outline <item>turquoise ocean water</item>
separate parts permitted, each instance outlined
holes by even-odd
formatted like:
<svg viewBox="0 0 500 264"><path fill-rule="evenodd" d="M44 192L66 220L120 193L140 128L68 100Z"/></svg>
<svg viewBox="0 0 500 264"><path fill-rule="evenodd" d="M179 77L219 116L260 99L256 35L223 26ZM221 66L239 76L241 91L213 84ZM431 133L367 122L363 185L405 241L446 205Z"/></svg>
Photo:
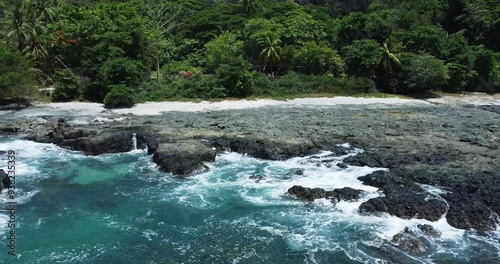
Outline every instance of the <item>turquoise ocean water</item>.
<svg viewBox="0 0 500 264"><path fill-rule="evenodd" d="M315 156L279 161L265 161L233 153L218 155L216 162L208 164L209 172L181 179L159 171L144 150L93 157L47 144L36 143L13 138L0 138L0 150L15 150L17 165L16 200L17 204L16 257L9 256L7 246L0 247L0 263L500 263L500 236L496 231L485 235L457 230L449 226L444 219L432 224L443 232L443 237L427 241L431 253L416 257L408 256L386 241L407 226L414 229L418 223L430 223L423 220L403 220L393 217L360 216L356 211L358 205L370 198L380 196L376 188L362 185L356 178L371 173L378 168L359 167L339 168L334 165L346 157L332 157L328 151ZM310 203L299 201L284 194L293 184L328 189L350 187L365 190L360 202L341 202L335 205L325 199ZM1 245L6 245L7 213L2 211L0 215L0 230L3 236ZM8 200L5 190L0 197L0 204L3 209ZM258 182L247 178L255 173L266 178ZM439 195L439 190L428 187L429 195ZM0 158L0 166L5 168L6 160L5 155ZM350 149L352 156L362 150ZM303 175L297 175L296 170L303 170Z"/></svg>

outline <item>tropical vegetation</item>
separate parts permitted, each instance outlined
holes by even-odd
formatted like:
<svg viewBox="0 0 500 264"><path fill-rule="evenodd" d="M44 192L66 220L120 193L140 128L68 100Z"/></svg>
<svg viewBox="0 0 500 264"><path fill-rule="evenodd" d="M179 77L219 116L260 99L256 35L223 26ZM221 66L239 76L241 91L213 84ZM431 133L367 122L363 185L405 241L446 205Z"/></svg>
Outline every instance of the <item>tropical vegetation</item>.
<svg viewBox="0 0 500 264"><path fill-rule="evenodd" d="M493 93L500 91L500 2L493 0L269 0L129 0L3 0L0 4L0 98L31 96L35 87L55 87L54 101L82 100L102 102L109 107L131 106L136 102L185 99L204 99L257 96L285 97L312 94L343 95L375 92L422 95L434 91L456 92L473 91Z"/></svg>

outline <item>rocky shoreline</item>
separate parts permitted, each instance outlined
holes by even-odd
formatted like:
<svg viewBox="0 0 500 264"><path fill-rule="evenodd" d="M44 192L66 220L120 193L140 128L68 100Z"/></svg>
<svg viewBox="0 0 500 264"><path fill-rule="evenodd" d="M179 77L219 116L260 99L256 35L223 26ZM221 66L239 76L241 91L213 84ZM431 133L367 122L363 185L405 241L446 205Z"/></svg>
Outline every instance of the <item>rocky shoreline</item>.
<svg viewBox="0 0 500 264"><path fill-rule="evenodd" d="M53 143L66 148L82 151L90 155L130 151L132 135L136 133L138 148L145 148L162 170L181 176L185 176L206 169L205 162L214 161L217 152L229 150L264 159L279 160L297 156L313 155L321 150L327 150L339 155L345 154L346 149L336 146L344 143L365 150L360 154L346 158L341 166L365 166L386 168L390 171L380 171L358 178L365 184L379 188L384 196L370 199L359 207L359 212L365 214L387 213L404 219L419 218L437 222L445 213L449 224L455 228L487 231L496 230L500 205L500 107L489 105L482 106L437 104L419 105L376 105L300 106L270 106L248 109L193 112L170 112L155 116L117 115L105 113L108 122L80 123L75 116L61 115L24 117L16 113L2 115L0 122L0 136L19 135L38 142ZM305 193L304 200L312 201L316 198L355 199L359 194L355 189L322 190L320 186L295 186L289 193L300 196ZM444 193L437 195L423 190L423 185L438 186ZM401 244L401 237L410 237L407 232L394 239Z"/></svg>

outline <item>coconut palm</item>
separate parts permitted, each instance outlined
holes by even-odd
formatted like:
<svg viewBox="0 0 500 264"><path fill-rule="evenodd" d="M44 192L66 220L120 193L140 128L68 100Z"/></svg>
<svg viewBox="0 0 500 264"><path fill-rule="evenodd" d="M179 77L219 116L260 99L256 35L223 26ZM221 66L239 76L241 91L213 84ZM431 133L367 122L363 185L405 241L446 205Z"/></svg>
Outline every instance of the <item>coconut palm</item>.
<svg viewBox="0 0 500 264"><path fill-rule="evenodd" d="M39 19L31 13L31 9L24 4L18 4L11 12L7 14L5 27L7 32L6 36L14 42L18 50L23 53L38 59L45 58L47 55L47 50L40 39L41 34L46 33L47 29Z"/></svg>
<svg viewBox="0 0 500 264"><path fill-rule="evenodd" d="M6 36L12 40L16 44L18 51L23 51L26 46L31 30L29 24L29 19L27 13L26 7L23 3L18 3L12 11L7 13L5 22Z"/></svg>
<svg viewBox="0 0 500 264"><path fill-rule="evenodd" d="M389 74L397 67L402 64L401 63L398 57L397 52L401 49L402 45L393 38L389 37L386 41L383 42L382 47L382 53L379 59L378 63L379 67L377 75L377 86L383 89L388 89L388 82Z"/></svg>
<svg viewBox="0 0 500 264"><path fill-rule="evenodd" d="M31 13L38 19L42 20L46 26L51 20L52 20L55 14L55 7L57 6L58 2L57 0L28 0L27 4L31 10L30 14Z"/></svg>
<svg viewBox="0 0 500 264"><path fill-rule="evenodd" d="M243 8L243 9L247 15L248 15L256 11L257 9L257 5L256 0L241 0L239 1Z"/></svg>
<svg viewBox="0 0 500 264"><path fill-rule="evenodd" d="M383 67L384 68L386 72L390 72L397 66L401 64L400 60L399 59L395 53L396 52L401 48L401 43L397 42L391 37L390 37L385 41L384 41L382 45L383 49L383 53L379 59L379 66Z"/></svg>
<svg viewBox="0 0 500 264"><path fill-rule="evenodd" d="M265 73L266 66L270 61L272 65L275 64L281 60L279 53L283 50L279 46L280 42L282 41L278 38L274 38L273 36L268 36L266 37L265 38L265 46L263 50L261 52L259 56L264 62L263 72L264 71Z"/></svg>

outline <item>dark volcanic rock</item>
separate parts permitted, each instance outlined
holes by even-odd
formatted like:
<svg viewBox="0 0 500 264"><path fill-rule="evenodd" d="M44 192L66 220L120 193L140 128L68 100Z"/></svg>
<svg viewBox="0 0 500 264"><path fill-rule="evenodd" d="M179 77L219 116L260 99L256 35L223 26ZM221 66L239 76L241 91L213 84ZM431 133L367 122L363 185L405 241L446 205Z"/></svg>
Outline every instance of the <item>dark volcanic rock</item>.
<svg viewBox="0 0 500 264"><path fill-rule="evenodd" d="M356 155L348 157L343 160L346 164L354 166L360 166L377 167L381 167L379 162L378 161L374 159L366 153L360 153Z"/></svg>
<svg viewBox="0 0 500 264"><path fill-rule="evenodd" d="M153 155L154 162L158 164L163 171L170 172L176 175L183 176L190 174L199 170L205 168L204 162L211 162L215 160L216 152L211 148L206 146L198 141L190 140L173 143L165 143L159 144Z"/></svg>
<svg viewBox="0 0 500 264"><path fill-rule="evenodd" d="M302 169L298 168L300 169L292 169L291 172L292 174L297 175L304 175L304 171L306 170Z"/></svg>
<svg viewBox="0 0 500 264"><path fill-rule="evenodd" d="M295 196L300 199L309 201L313 201L316 199L326 198L327 197L327 193L324 189L318 188L313 188L313 189L295 185L287 190L288 194Z"/></svg>
<svg viewBox="0 0 500 264"><path fill-rule="evenodd" d="M430 221L436 221L441 218L448 208L446 203L442 200L417 191L415 188L407 187L406 188L398 185L390 185L383 188L384 193L387 197L381 197L373 198L361 204L358 211L362 214L375 214L384 212L401 218L408 219L415 218L422 219L426 219Z"/></svg>
<svg viewBox="0 0 500 264"><path fill-rule="evenodd" d="M423 225L420 224L416 226L422 231L422 233L430 237L434 237L437 238L441 236L441 232L433 227L433 226L427 224L423 224Z"/></svg>
<svg viewBox="0 0 500 264"><path fill-rule="evenodd" d="M464 229L475 229L481 231L491 231L496 230L497 222L493 212L490 208L484 201L484 197L472 194L458 192L444 196L451 204L446 216L448 223L455 228Z"/></svg>
<svg viewBox="0 0 500 264"><path fill-rule="evenodd" d="M336 166L340 168L344 169L348 168L348 165L344 163L338 163Z"/></svg>
<svg viewBox="0 0 500 264"><path fill-rule="evenodd" d="M37 142L44 143L53 143L54 139L54 134L57 127L57 123L54 122L43 118L38 118L30 124L30 130L28 130L32 133L27 137L30 139Z"/></svg>
<svg viewBox="0 0 500 264"><path fill-rule="evenodd" d="M132 150L132 133L126 132L120 132L116 133L102 134L90 138L91 147L90 154L95 155L106 153L114 153L127 152Z"/></svg>
<svg viewBox="0 0 500 264"><path fill-rule="evenodd" d="M381 172L360 178L365 184L379 187L387 193L392 193L387 186L396 185L411 187L418 183L441 187L450 193L441 195L449 204L448 222L455 227L467 229L493 230L495 222L491 216L500 213L500 131L498 106L463 107L455 102L450 104L390 105L301 107L278 107L270 106L248 109L194 112L170 112L157 116L131 116L122 121L98 123L92 126L96 133L83 126L68 128L65 123L57 120L67 114L70 119L73 114L67 112L58 116L60 111L51 111L51 116L29 128L33 120L22 112L0 113L0 135L18 133L33 140L60 144L73 149L91 149L95 143L91 138L120 131L136 132L138 141L147 142L149 153L153 153L160 144L175 141L206 138L211 139L218 151L231 150L266 159L285 159L295 156L307 156L322 150L334 150L337 144L348 143L354 147L363 149L364 153L346 158L344 162L349 165L379 167L391 169L390 173ZM433 203L436 199L426 200L412 192L402 195L388 194L382 199L369 200L370 212L388 211L409 217L429 202ZM310 159L322 166L335 164L337 152L331 159ZM437 211L441 212L443 203L439 202ZM131 140L123 138L125 147ZM104 115L112 117L114 113L110 111ZM118 149L113 146L106 149ZM417 201L411 201L414 195Z"/></svg>
<svg viewBox="0 0 500 264"><path fill-rule="evenodd" d="M265 179L265 177L261 175L253 175L249 176L249 179L254 180L255 180L256 183L260 182L260 181Z"/></svg>
<svg viewBox="0 0 500 264"><path fill-rule="evenodd" d="M425 244L419 239L416 236L412 231L407 228L404 229L404 230L397 234L393 236L392 241L394 243L402 250L409 253L413 255L418 255L427 252L427 248Z"/></svg>
<svg viewBox="0 0 500 264"><path fill-rule="evenodd" d="M500 114L500 105L480 105L478 106L471 106L482 110L491 112L495 113Z"/></svg>
<svg viewBox="0 0 500 264"><path fill-rule="evenodd" d="M294 157L311 155L317 152L318 150L311 142L287 143L265 139L246 137L222 137L213 140L213 146L219 149L229 149L235 152L249 155L257 158L273 160L282 160Z"/></svg>
<svg viewBox="0 0 500 264"><path fill-rule="evenodd" d="M394 185L392 184L401 185L406 185L411 184L411 181L394 175L391 172L379 170L365 176L359 177L357 179L363 182L363 184L371 186L380 188L389 185Z"/></svg>
<svg viewBox="0 0 500 264"><path fill-rule="evenodd" d="M7 174L3 169L0 169L0 193L3 189L8 188L12 187L11 186L11 183L10 179Z"/></svg>
<svg viewBox="0 0 500 264"><path fill-rule="evenodd" d="M70 131L70 135L68 139L64 137L58 144L62 146L67 147L71 149L81 151L87 154L92 155L98 155L106 153L116 153L127 152L132 150L132 133L128 132L116 132L104 133L96 135L90 135L86 133L82 132L74 131ZM84 137L78 137L79 135Z"/></svg>
<svg viewBox="0 0 500 264"><path fill-rule="evenodd" d="M0 99L0 111L7 110L17 110L25 108L31 106L31 102L26 99Z"/></svg>
<svg viewBox="0 0 500 264"><path fill-rule="evenodd" d="M355 189L348 187L344 187L346 188L336 189L330 192L327 192L327 198L334 198L337 202L342 200L347 201L358 201L362 192L363 191Z"/></svg>

